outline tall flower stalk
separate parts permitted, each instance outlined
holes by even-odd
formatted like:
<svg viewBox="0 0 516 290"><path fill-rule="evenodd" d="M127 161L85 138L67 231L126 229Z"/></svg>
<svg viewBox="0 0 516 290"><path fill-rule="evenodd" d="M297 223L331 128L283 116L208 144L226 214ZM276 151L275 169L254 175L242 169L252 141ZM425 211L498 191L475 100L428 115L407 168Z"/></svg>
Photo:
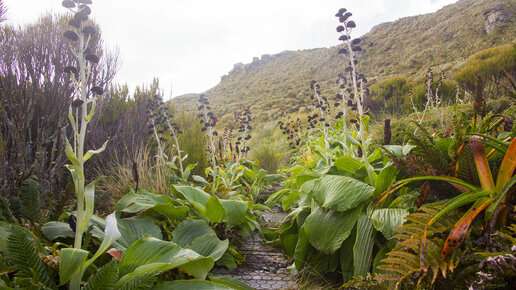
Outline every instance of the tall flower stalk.
<svg viewBox="0 0 516 290"><path fill-rule="evenodd" d="M70 65L63 70L71 76L77 89L73 97L68 116L73 130L73 145L67 138L65 152L72 164L66 165L73 177L77 202L74 248L63 249L61 253L60 273L61 285L70 282L70 289L80 289L81 280L86 268L110 246L112 242L120 237L117 226L116 219L113 214L106 222L106 233L101 247L91 259L87 260L89 252L82 249L82 237L94 212L95 185L96 180L86 186L85 181L84 163L95 154L101 153L106 147L107 140L100 149L85 152L85 142L88 125L94 115L97 97L105 92L101 87L88 84L93 66L99 63L99 58L91 48L94 36L97 32L95 28L86 24L91 11L88 5L92 4L91 0L65 0L61 4L73 13L73 18L69 21L70 29L63 34L75 47L73 52L78 61L78 68ZM77 260L77 255L84 258Z"/></svg>
<svg viewBox="0 0 516 290"><path fill-rule="evenodd" d="M202 94L199 99L199 104L198 108L200 121L204 126L202 130L207 133L208 141L208 150L211 156L213 169L215 170L217 164L216 157L216 149L215 144L214 137L218 135L218 134L214 129L218 120L217 119L213 112L211 112L211 108L208 100L206 96Z"/></svg>
<svg viewBox="0 0 516 290"><path fill-rule="evenodd" d="M238 153L236 163L238 163L243 156L247 157L247 153L249 152L249 146L246 146L247 141L251 139L249 132L252 128L250 124L252 117L250 106L245 106L239 105L237 109L234 111L234 115L237 122L238 130L239 133L243 135L237 138L236 146Z"/></svg>
<svg viewBox="0 0 516 290"><path fill-rule="evenodd" d="M82 244L82 237L85 230L93 213L94 201L94 190L95 182L85 186L84 163L95 154L100 153L106 148L107 140L99 150L91 150L85 153L85 142L87 127L93 116L95 111L97 96L103 95L103 88L96 86L92 86L88 84L92 67L98 63L99 59L89 47L96 32L94 27L85 25L91 10L88 6L92 1L80 0L82 1L64 1L63 6L67 8L75 14L69 22L71 30L64 32L64 37L70 40L76 47L74 53L77 58L79 67L78 68L71 66L65 68L65 72L70 74L78 90L76 91L75 98L70 106L68 116L73 129L73 145L67 139L66 154L71 163L68 167L72 174L74 182L77 199L77 227L76 225L74 248L81 248Z"/></svg>
<svg viewBox="0 0 516 290"><path fill-rule="evenodd" d="M335 16L338 17L341 24L337 28L337 32L342 35L338 38L345 43L346 47L340 50L338 54L346 54L349 60L349 65L345 71L350 73L350 78L352 81L352 85L353 99L354 103L352 107L356 106L358 113L358 117L359 129L358 134L360 141L359 149L361 149L362 157L371 185L374 185L373 169L368 160L368 142L366 141L369 119L364 110L364 94L366 91L364 85L367 81L363 75L357 75L356 62L357 64L355 53L363 50L360 46L361 39L351 39L351 32L356 26L355 22L349 19L353 14L342 7ZM343 98L343 111L345 111L344 95Z"/></svg>

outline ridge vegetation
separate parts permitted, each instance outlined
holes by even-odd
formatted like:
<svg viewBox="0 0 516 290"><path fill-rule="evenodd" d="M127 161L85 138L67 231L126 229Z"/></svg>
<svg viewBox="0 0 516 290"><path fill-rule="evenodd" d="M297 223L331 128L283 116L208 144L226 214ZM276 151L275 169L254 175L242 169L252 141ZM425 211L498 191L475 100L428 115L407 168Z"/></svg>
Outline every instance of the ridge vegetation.
<svg viewBox="0 0 516 290"><path fill-rule="evenodd" d="M394 77L402 77L419 83L424 87L424 79L428 69L432 68L437 77L442 70L448 78L452 77L466 65L466 60L473 54L481 50L513 42L516 34L516 24L513 20L516 10L516 1L506 0L461 0L454 4L446 6L434 13L402 18L396 21L377 25L368 33L361 37L363 52L359 54L358 70L366 76L370 84ZM303 113L308 105L310 93L309 84L312 79L317 80L323 92L331 96L337 93L338 87L335 83L338 74L343 72L342 68L346 66L346 58L336 53L344 46L338 45L333 47L281 52L280 54L256 56L250 64L236 64L228 74L222 77L219 84L205 92L223 127L231 126L232 112L238 104L251 105L255 114L255 122L262 123L278 119L286 114ZM189 94L174 98L172 102L177 106L193 110L199 94ZM455 91L450 93L455 97Z"/></svg>

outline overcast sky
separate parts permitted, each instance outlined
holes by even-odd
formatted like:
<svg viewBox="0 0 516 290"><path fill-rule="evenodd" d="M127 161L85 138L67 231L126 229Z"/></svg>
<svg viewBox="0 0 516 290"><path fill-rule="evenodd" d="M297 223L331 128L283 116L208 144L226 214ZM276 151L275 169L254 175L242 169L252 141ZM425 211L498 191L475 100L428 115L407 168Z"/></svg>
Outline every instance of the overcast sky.
<svg viewBox="0 0 516 290"><path fill-rule="evenodd" d="M357 27L352 35L358 37L366 33L375 25L403 17L432 12L458 0L262 0L258 1L240 0L92 0L92 17L100 25L107 48L120 48L121 67L115 81L119 83L127 83L132 90L136 85L151 82L154 77L158 77L168 99L172 87L172 96L203 92L219 83L220 77L232 69L234 64L239 62L248 63L256 56L278 53L285 50L295 50L333 46L339 44L338 35L335 30L338 22L334 15L342 6L353 13ZM7 23L18 25L35 21L41 14L50 11L62 13L66 11L61 5L62 0L3 0L8 10Z"/></svg>

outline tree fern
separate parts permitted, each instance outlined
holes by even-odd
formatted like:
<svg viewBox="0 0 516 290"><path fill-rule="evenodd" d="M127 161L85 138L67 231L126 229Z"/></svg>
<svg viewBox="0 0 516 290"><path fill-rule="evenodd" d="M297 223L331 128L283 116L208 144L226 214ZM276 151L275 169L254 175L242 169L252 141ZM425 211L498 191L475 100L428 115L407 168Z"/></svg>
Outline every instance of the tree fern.
<svg viewBox="0 0 516 290"><path fill-rule="evenodd" d="M37 221L41 218L41 214L39 200L39 191L37 182L31 179L26 179L21 189L21 193L20 195L22 203L22 216L27 219L33 222Z"/></svg>
<svg viewBox="0 0 516 290"><path fill-rule="evenodd" d="M418 212L411 214L405 218L408 221L403 225L395 230L400 233L393 237L401 241L387 255L378 268L387 272L378 276L377 278L395 282L391 284L391 288L397 288L413 281L407 278L414 278L419 275L417 282L419 284L427 275L429 271L432 276L432 284L436 279L441 273L445 278L448 271L452 271L458 265L458 258L453 258L443 261L439 258L444 244L444 238L440 237L440 234L448 232L459 218L460 214L454 211L442 217L429 227L424 260L427 269L420 268L420 250L422 235L426 225L430 219L442 209L443 205L429 204L420 208Z"/></svg>
<svg viewBox="0 0 516 290"><path fill-rule="evenodd" d="M7 251L6 255L11 267L17 269L16 276L22 278L28 278L32 279L34 284L42 283L48 287L52 288L56 287L50 271L40 257L39 254L40 245L36 238L27 230L21 227L12 224L7 241Z"/></svg>
<svg viewBox="0 0 516 290"><path fill-rule="evenodd" d="M105 290L116 289L116 284L118 281L119 276L118 269L118 262L114 259L107 264L106 264L99 269L94 275L89 278L87 283L84 288L84 290L90 290L103 289Z"/></svg>

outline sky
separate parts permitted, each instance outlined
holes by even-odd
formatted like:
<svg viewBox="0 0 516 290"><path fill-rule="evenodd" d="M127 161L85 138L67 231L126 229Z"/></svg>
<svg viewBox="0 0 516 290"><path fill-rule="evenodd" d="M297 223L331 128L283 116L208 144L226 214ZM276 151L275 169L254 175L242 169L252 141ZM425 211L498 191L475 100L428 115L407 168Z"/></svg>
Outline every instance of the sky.
<svg viewBox="0 0 516 290"><path fill-rule="evenodd" d="M264 54L274 54L287 50L296 50L334 46L339 44L336 28L338 21L334 16L340 7L352 12L357 27L351 36L358 37L366 33L375 25L404 17L433 12L458 0L262 0L258 1L242 0L92 0L92 18L100 26L105 44L108 49L119 49L121 66L115 79L116 83L127 84L131 91L138 85L149 84L157 76L167 99L187 93L201 93L217 85L221 77L229 72L235 63L248 63ZM45 12L66 13L66 9L61 6L61 0L2 0L8 9L7 24L18 25L34 22Z"/></svg>

